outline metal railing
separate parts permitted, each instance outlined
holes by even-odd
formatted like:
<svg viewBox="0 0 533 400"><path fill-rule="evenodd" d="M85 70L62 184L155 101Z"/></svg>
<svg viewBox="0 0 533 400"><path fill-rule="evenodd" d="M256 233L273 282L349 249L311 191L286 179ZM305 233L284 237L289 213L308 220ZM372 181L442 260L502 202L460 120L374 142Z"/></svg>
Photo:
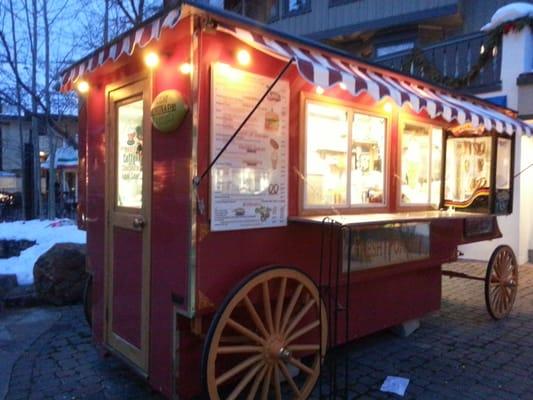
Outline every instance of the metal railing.
<svg viewBox="0 0 533 400"><path fill-rule="evenodd" d="M487 50L488 36L482 32L477 32L449 40L427 47L416 49L412 49L377 58L373 61L377 63L402 72L431 81L434 80L434 74L427 70L416 56L417 52L443 76L455 79L466 76L477 63L481 55L486 51L492 51L492 56L475 77L467 82L461 89L474 92L480 92L492 90L501 83L501 41L494 46L491 50Z"/></svg>

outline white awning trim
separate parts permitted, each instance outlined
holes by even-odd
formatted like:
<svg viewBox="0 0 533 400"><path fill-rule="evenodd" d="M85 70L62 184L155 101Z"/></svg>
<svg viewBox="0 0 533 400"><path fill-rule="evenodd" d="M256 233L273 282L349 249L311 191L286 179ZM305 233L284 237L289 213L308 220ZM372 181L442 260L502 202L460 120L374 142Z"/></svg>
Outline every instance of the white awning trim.
<svg viewBox="0 0 533 400"><path fill-rule="evenodd" d="M71 90L74 83L85 74L90 72L111 60L115 60L124 55L131 56L136 47L143 48L153 41L159 39L163 30L174 28L180 19L180 8L176 8L131 32L123 36L114 43L97 51L91 56L73 65L62 73L62 85L61 90L66 91Z"/></svg>
<svg viewBox="0 0 533 400"><path fill-rule="evenodd" d="M342 82L354 97L366 91L376 102L387 97L392 99L399 106L407 104L416 112L426 111L432 119L442 117L446 122L469 123L475 128L483 126L487 130L494 130L511 135L515 133L533 135L533 128L529 125L485 104L429 85L414 78L382 70L355 60L346 60L300 46L269 37L234 26L219 24L217 29L233 36L255 48L286 60L293 58L300 75L309 82L326 89Z"/></svg>

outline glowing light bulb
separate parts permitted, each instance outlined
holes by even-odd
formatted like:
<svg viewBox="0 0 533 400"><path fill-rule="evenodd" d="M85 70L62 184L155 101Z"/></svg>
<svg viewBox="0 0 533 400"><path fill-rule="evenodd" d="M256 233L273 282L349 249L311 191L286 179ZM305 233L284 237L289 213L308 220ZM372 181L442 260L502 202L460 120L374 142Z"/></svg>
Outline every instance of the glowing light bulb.
<svg viewBox="0 0 533 400"><path fill-rule="evenodd" d="M180 65L179 69L182 74L190 74L192 71L192 67L190 63L184 63Z"/></svg>
<svg viewBox="0 0 533 400"><path fill-rule="evenodd" d="M322 95L324 93L324 89L322 87L318 86L317 86L315 91L316 91L317 94Z"/></svg>
<svg viewBox="0 0 533 400"><path fill-rule="evenodd" d="M88 92L90 87L89 86L88 82L84 80L82 80L77 84L77 88L78 92L79 92L83 94Z"/></svg>
<svg viewBox="0 0 533 400"><path fill-rule="evenodd" d="M392 112L393 108L392 104L387 102L384 106L384 110L388 113Z"/></svg>
<svg viewBox="0 0 533 400"><path fill-rule="evenodd" d="M240 65L246 66L250 64L251 60L251 56L249 52L246 50L242 49L237 52L237 60Z"/></svg>
<svg viewBox="0 0 533 400"><path fill-rule="evenodd" d="M144 59L144 61L147 67L151 69L152 69L158 66L159 62L159 56L154 52L150 52L148 53L147 53Z"/></svg>
<svg viewBox="0 0 533 400"><path fill-rule="evenodd" d="M345 90L347 89L346 83L345 85L343 82L340 82L339 85L340 89Z"/></svg>

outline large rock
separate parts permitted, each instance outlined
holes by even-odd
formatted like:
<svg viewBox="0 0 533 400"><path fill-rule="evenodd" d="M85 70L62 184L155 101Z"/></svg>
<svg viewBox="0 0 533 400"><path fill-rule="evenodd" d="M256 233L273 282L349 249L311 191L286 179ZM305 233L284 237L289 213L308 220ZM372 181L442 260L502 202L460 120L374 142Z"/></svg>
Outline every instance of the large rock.
<svg viewBox="0 0 533 400"><path fill-rule="evenodd" d="M69 304L81 301L83 292L84 283L87 275L85 271L85 245L70 243L61 243L55 245L49 250L38 258L33 269L35 289L38 297L43 300L56 305L60 305Z"/></svg>

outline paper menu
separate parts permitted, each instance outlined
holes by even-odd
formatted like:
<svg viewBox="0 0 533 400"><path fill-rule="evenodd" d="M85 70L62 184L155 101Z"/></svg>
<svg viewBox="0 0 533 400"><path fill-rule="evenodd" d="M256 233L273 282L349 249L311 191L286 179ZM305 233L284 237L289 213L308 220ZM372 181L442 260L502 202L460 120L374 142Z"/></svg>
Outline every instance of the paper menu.
<svg viewBox="0 0 533 400"><path fill-rule="evenodd" d="M210 214L212 231L217 231L262 228L287 225L288 180L288 136L289 114L289 82L280 80L272 90L234 140L219 159L211 171ZM229 67L223 64L217 63L212 65L211 76L211 129L210 156L212 160L227 142L270 85L274 79Z"/></svg>

